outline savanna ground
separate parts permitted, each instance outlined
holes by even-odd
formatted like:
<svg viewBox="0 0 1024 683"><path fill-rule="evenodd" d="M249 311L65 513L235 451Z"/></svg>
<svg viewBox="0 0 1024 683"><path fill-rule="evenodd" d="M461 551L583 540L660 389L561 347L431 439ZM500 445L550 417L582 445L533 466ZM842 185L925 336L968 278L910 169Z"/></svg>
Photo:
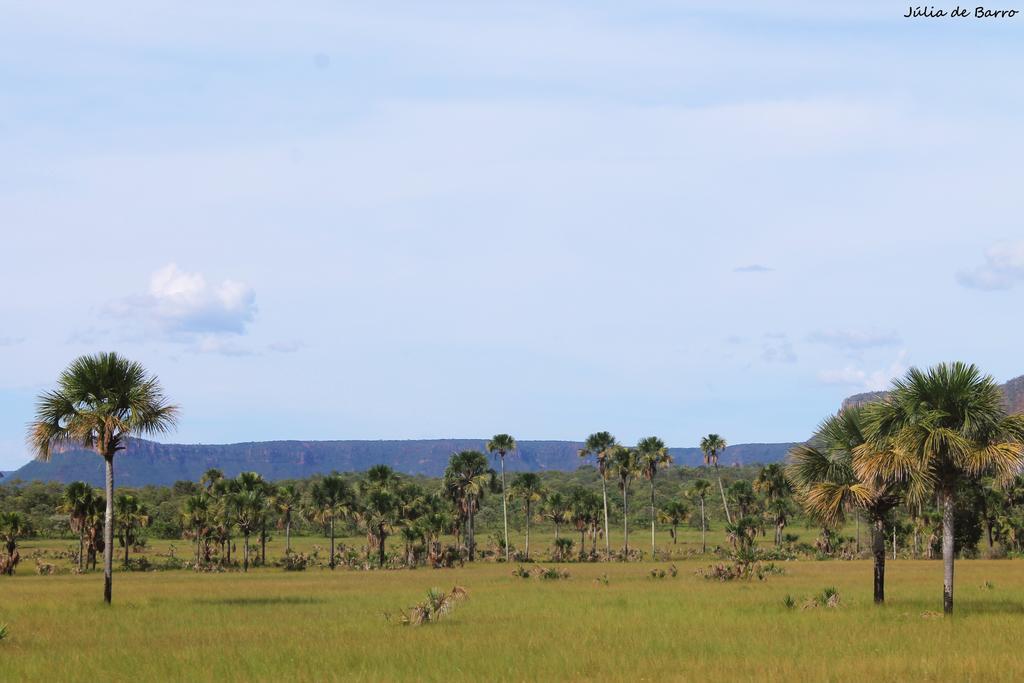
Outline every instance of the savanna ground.
<svg viewBox="0 0 1024 683"><path fill-rule="evenodd" d="M1024 677L1024 661L1018 649L1024 618L1024 565L1018 560L970 560L957 563L957 614L952 618L932 617L941 607L942 566L939 561L899 560L887 565L887 606L877 609L872 603L870 561L781 561L786 573L763 581L712 582L695 574L714 559L676 560L678 577L650 578L651 568L668 569L670 562L564 564L570 578L550 581L513 577L514 564L480 562L460 568L372 571L311 569L298 573L269 568L215 574L186 571L116 572L113 607L103 607L101 574L36 576L28 560L15 577L0 579L0 623L8 622L11 634L0 645L0 680L160 680L438 680L915 680L919 681L1018 680ZM402 627L383 618L422 599L428 587L464 586L471 595L444 622L420 627ZM783 603L788 594L799 603L826 587L836 587L842 599L838 609L787 609ZM25 542L23 556L39 548L67 548L69 540ZM295 542L304 551L323 539L301 538ZM188 542L177 542L178 555L188 555ZM270 555L280 551L280 538L275 538ZM166 551L159 541L148 552ZM642 548L642 532L633 541Z"/></svg>

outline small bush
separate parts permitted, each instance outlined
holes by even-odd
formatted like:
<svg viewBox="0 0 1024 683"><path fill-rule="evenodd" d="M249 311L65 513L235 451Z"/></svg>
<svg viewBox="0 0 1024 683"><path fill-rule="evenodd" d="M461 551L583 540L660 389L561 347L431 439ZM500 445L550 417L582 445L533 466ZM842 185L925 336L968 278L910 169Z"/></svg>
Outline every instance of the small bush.
<svg viewBox="0 0 1024 683"><path fill-rule="evenodd" d="M518 565L517 568L512 571L512 575L519 578L528 579L531 577L531 572L523 567Z"/></svg>
<svg viewBox="0 0 1024 683"><path fill-rule="evenodd" d="M4 624L0 624L0 642L7 638L9 632L7 624L3 623Z"/></svg>
<svg viewBox="0 0 1024 683"><path fill-rule="evenodd" d="M791 595L787 594L784 599L783 604L788 609L795 609L796 605L796 601L794 599Z"/></svg>
<svg viewBox="0 0 1024 683"><path fill-rule="evenodd" d="M549 568L538 568L534 571L539 578L543 580L551 580L568 579L570 575L567 570L563 570L553 567Z"/></svg>
<svg viewBox="0 0 1024 683"><path fill-rule="evenodd" d="M316 562L315 555L311 556L301 553L292 551L286 553L285 556L276 561L276 566L280 567L286 571L305 571L308 567L313 566Z"/></svg>
<svg viewBox="0 0 1024 683"><path fill-rule="evenodd" d="M608 575L606 573L594 579L595 584L599 585L608 586L610 582Z"/></svg>
<svg viewBox="0 0 1024 683"><path fill-rule="evenodd" d="M468 598L468 592L460 586L454 586L450 591L444 592L437 588L431 588L428 592L425 600L405 611L400 611L399 624L407 626L417 626L437 622L452 612L457 604ZM384 617L390 621L391 615L386 613Z"/></svg>

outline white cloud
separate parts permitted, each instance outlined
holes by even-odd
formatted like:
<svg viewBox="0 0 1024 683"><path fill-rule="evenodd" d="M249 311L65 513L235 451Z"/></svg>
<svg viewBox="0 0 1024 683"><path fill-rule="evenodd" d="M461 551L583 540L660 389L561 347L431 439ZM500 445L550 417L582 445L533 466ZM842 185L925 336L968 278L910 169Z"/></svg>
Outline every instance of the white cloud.
<svg viewBox="0 0 1024 683"><path fill-rule="evenodd" d="M1024 241L1004 242L994 245L987 250L985 256L985 263L972 269L957 272L957 279L960 284L966 287L984 290L1001 290L1010 289L1019 282L1024 280Z"/></svg>
<svg viewBox="0 0 1024 683"><path fill-rule="evenodd" d="M211 285L202 273L184 271L172 262L151 275L148 294L129 298L114 302L105 308L107 314L126 323L126 328L121 331L130 336L157 336L193 345L197 351L237 354L238 349L225 342L226 337L242 335L254 318L257 310L254 290L246 284L227 279L216 285Z"/></svg>
<svg viewBox="0 0 1024 683"><path fill-rule="evenodd" d="M895 331L887 331L883 332L848 329L828 329L812 332L808 337L808 341L824 344L836 348L847 350L860 350L872 348L895 346L900 345L901 339Z"/></svg>
<svg viewBox="0 0 1024 683"><path fill-rule="evenodd" d="M888 388L893 378L903 374L906 370L905 361L906 353L900 353L900 357L885 369L867 370L851 366L833 370L823 370L818 373L818 380L826 384L842 385L856 388L865 391L881 391Z"/></svg>

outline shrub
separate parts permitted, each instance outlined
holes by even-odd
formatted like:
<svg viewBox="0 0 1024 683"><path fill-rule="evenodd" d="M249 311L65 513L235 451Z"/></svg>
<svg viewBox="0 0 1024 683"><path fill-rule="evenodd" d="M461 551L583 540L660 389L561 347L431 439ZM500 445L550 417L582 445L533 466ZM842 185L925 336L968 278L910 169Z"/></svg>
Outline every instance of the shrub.
<svg viewBox="0 0 1024 683"><path fill-rule="evenodd" d="M459 586L454 586L450 591L444 592L437 588L431 588L428 592L425 600L410 608L408 612L400 610L399 624L409 626L417 626L437 622L452 612L457 604L468 597L467 591ZM386 613L384 617L390 621L391 615Z"/></svg>
<svg viewBox="0 0 1024 683"><path fill-rule="evenodd" d="M0 623L0 641L5 640L8 635L8 625L4 623Z"/></svg>
<svg viewBox="0 0 1024 683"><path fill-rule="evenodd" d="M276 562L276 566L283 568L286 571L304 571L309 567L316 563L315 555L311 556L302 553L298 553L293 551L288 551L285 555Z"/></svg>
<svg viewBox="0 0 1024 683"><path fill-rule="evenodd" d="M542 580L549 580L568 579L570 575L568 571L559 569L554 567L548 568L540 568L540 567L535 570L535 574Z"/></svg>
<svg viewBox="0 0 1024 683"><path fill-rule="evenodd" d="M511 572L513 576L525 579L529 579L531 576L531 572L520 565Z"/></svg>

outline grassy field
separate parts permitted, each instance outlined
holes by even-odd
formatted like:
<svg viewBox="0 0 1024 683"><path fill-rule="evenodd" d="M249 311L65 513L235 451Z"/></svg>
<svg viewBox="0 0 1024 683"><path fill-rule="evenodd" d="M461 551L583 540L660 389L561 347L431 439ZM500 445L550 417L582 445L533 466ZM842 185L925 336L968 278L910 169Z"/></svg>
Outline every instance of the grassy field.
<svg viewBox="0 0 1024 683"><path fill-rule="evenodd" d="M101 605L101 575L35 576L30 568L0 582L0 621L10 624L10 636L0 643L1 680L437 680L950 680L1018 680L1024 676L1024 663L1017 648L1024 611L1024 572L1019 561L963 561L957 564L958 612L953 619L931 618L926 613L940 609L941 563L901 559L889 565L886 607L872 606L869 561L782 562L786 573L763 582L712 582L694 574L706 561L679 562L677 578L651 579L649 570L669 563L564 564L571 577L560 581L515 578L509 565L483 562L452 570L332 571L317 569L292 573L270 568L241 573L201 574L183 571L116 574L114 607ZM413 604L432 586L446 587L463 585L471 595L447 621L417 629L386 622L382 614ZM788 610L782 603L787 593L798 601L829 586L837 587L842 599L839 609Z"/></svg>

